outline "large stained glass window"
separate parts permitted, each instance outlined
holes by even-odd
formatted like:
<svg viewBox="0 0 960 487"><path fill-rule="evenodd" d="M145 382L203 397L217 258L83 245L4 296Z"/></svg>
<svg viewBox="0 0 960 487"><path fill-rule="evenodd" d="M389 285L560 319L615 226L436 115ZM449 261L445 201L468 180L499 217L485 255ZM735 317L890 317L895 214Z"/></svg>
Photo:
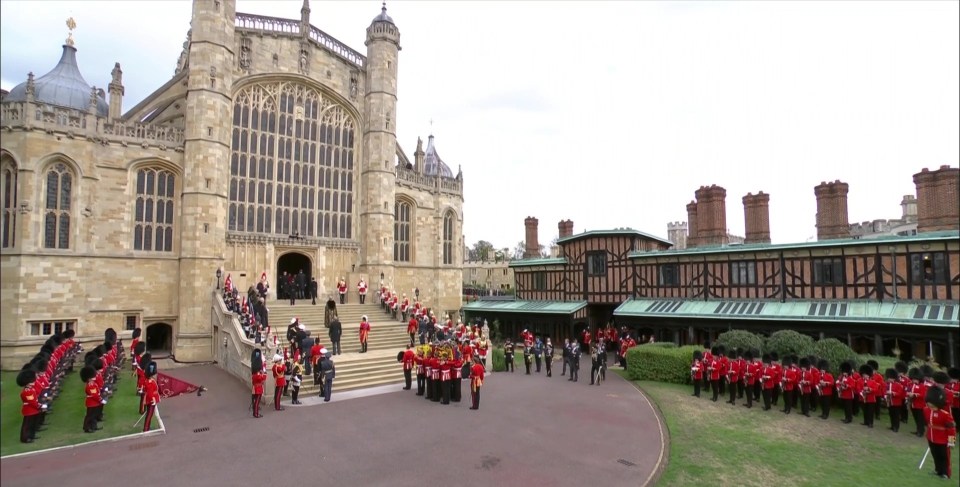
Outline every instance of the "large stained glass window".
<svg viewBox="0 0 960 487"><path fill-rule="evenodd" d="M12 159L5 157L0 163L0 200L2 200L2 214L0 214L2 221L0 225L0 240L2 240L2 248L9 248L14 246L16 237L17 173L17 168Z"/></svg>
<svg viewBox="0 0 960 487"><path fill-rule="evenodd" d="M134 242L134 250L168 252L172 251L174 214L175 208L175 176L168 171L148 168L137 171L136 188Z"/></svg>
<svg viewBox="0 0 960 487"><path fill-rule="evenodd" d="M73 174L64 163L56 163L46 173L46 183L44 199L44 248L68 249L70 245L71 206L73 191Z"/></svg>
<svg viewBox="0 0 960 487"><path fill-rule="evenodd" d="M411 204L405 201L398 200L395 204L394 235L394 260L398 262L410 262L411 236Z"/></svg>

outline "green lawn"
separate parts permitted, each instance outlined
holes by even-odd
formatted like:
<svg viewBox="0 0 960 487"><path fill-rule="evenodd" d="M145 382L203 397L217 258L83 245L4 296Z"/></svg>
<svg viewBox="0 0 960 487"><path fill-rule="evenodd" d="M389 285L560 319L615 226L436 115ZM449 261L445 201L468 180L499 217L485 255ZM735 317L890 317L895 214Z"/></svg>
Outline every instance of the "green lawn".
<svg viewBox="0 0 960 487"><path fill-rule="evenodd" d="M917 468L927 446L926 441L911 434L916 429L913 423L901 426L899 434L889 431L889 418L884 410L872 430L860 425L861 417L848 425L842 424L842 412L834 409L829 420L823 421L813 412L810 418L794 413L786 415L778 410L762 411L762 406L750 409L718 402L692 397L692 387L663 383L642 381L636 383L658 406L666 421L670 437L669 463L659 485L719 485L766 486L773 485L812 486L827 485L895 485L900 487L940 485L940 481L929 474L933 469L932 458L928 458L922 471ZM953 472L958 472L958 454L953 450Z"/></svg>
<svg viewBox="0 0 960 487"><path fill-rule="evenodd" d="M76 444L134 433L142 431L142 423L135 428L134 424L139 418L139 398L136 394L136 377L131 377L128 365L119 372L121 379L117 384L118 388L104 409L105 421L100 424L103 429L93 433L84 433L82 426L86 409L84 403L85 396L84 385L79 377L79 369L67 376L60 395L51 405L53 413L48 415L46 430L38 433L39 440L25 445L18 440L22 420L20 395L21 389L15 383L16 372L0 372L0 389L2 389L2 407L0 407L0 456ZM154 429L159 427L159 422L155 417L152 425Z"/></svg>

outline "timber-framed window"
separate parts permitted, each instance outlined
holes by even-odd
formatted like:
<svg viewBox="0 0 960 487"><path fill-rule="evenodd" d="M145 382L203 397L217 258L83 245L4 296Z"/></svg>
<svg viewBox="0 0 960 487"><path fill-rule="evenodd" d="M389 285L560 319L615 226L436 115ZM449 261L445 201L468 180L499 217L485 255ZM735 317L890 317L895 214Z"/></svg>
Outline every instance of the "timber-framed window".
<svg viewBox="0 0 960 487"><path fill-rule="evenodd" d="M829 258L817 258L813 259L813 277L814 285L842 285L844 282L844 270L843 259L839 257L833 257Z"/></svg>
<svg viewBox="0 0 960 487"><path fill-rule="evenodd" d="M679 264L675 263L668 263L658 265L658 282L660 286L669 287L674 287L679 286L680 282L679 275Z"/></svg>
<svg viewBox="0 0 960 487"><path fill-rule="evenodd" d="M911 283L916 285L927 284L947 284L949 280L948 277L948 260L945 252L910 253Z"/></svg>
<svg viewBox="0 0 960 487"><path fill-rule="evenodd" d="M598 277L607 276L607 256L605 251L591 251L586 254L587 272L587 276Z"/></svg>
<svg viewBox="0 0 960 487"><path fill-rule="evenodd" d="M532 286L532 290L539 291L545 291L547 288L547 283L546 272L542 271L538 271L531 274Z"/></svg>
<svg viewBox="0 0 960 487"><path fill-rule="evenodd" d="M730 284L737 286L751 285L756 284L756 271L755 262L751 261L735 261L730 263Z"/></svg>

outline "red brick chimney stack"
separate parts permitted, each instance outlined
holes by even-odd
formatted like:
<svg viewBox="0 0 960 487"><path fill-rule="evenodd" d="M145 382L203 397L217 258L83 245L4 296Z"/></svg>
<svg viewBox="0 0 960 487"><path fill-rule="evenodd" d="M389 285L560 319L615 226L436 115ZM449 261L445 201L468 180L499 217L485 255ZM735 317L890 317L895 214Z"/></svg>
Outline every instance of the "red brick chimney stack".
<svg viewBox="0 0 960 487"><path fill-rule="evenodd" d="M942 165L937 171L930 171L926 168L912 177L916 186L917 202L918 233L935 231L952 230L960 230L960 193L957 188L960 183L960 168L952 168L947 165Z"/></svg>
<svg viewBox="0 0 960 487"><path fill-rule="evenodd" d="M814 188L817 201L816 223L818 240L825 240L850 238L850 234L848 218L847 197L849 185L838 180L830 183L824 182Z"/></svg>
<svg viewBox="0 0 960 487"><path fill-rule="evenodd" d="M573 224L572 220L562 220L558 222L559 234L559 238L563 238L568 237L573 235Z"/></svg>
<svg viewBox="0 0 960 487"><path fill-rule="evenodd" d="M771 243L769 223L769 195L761 191L755 195L749 193L742 198L745 216L745 238L744 243L748 244L755 243Z"/></svg>
<svg viewBox="0 0 960 487"><path fill-rule="evenodd" d="M534 217L527 217L525 220L525 250L522 258L536 258L540 257L540 252L538 238L538 219Z"/></svg>
<svg viewBox="0 0 960 487"><path fill-rule="evenodd" d="M704 186L696 191L697 207L697 242L698 246L723 245L729 242L727 231L725 204L726 190L716 184L709 187Z"/></svg>
<svg viewBox="0 0 960 487"><path fill-rule="evenodd" d="M697 202L694 200L687 204L686 207L688 215L688 234L686 244L687 248L693 248L697 246L698 242L698 223Z"/></svg>

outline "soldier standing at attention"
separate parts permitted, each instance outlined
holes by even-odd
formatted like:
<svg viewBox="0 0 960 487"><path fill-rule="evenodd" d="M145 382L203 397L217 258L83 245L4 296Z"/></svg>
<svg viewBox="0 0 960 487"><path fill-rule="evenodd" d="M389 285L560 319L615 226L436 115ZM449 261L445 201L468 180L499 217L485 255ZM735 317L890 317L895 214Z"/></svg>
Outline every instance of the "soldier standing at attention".
<svg viewBox="0 0 960 487"><path fill-rule="evenodd" d="M264 386L267 379L267 375L264 371L262 353L260 349L254 349L251 361L252 383L252 395L251 399L253 415L254 418L261 418L264 416L260 412L260 406L264 390Z"/></svg>
<svg viewBox="0 0 960 487"><path fill-rule="evenodd" d="M402 359L404 380L405 382L404 390L410 390L412 386L412 371L415 360L412 344L407 346L405 351L403 353ZM418 375L418 383L419 381L419 373Z"/></svg>
<svg viewBox="0 0 960 487"><path fill-rule="evenodd" d="M368 288L367 284L363 278L361 278L357 286L358 288L358 292L360 304L365 304L365 299L367 292L367 288Z"/></svg>
<svg viewBox="0 0 960 487"><path fill-rule="evenodd" d="M534 357L536 365L536 373L540 373L541 371L542 353L543 343L540 337L537 335L533 349Z"/></svg>
<svg viewBox="0 0 960 487"><path fill-rule="evenodd" d="M531 375L532 353L531 346L525 345L523 354L526 373L526 375Z"/></svg>
<svg viewBox="0 0 960 487"><path fill-rule="evenodd" d="M554 355L554 347L550 337L546 337L546 343L544 347L544 359L547 377L552 377L552 363Z"/></svg>
<svg viewBox="0 0 960 487"><path fill-rule="evenodd" d="M566 377L567 368L569 360L570 340L565 338L562 353L562 360L563 362L562 367L562 371L561 375Z"/></svg>
<svg viewBox="0 0 960 487"><path fill-rule="evenodd" d="M346 297L347 291L347 284L342 276L337 286L340 300L340 304L345 304Z"/></svg>
<svg viewBox="0 0 960 487"><path fill-rule="evenodd" d="M480 362L479 357L474 357L474 365L472 366L470 375L471 383L472 406L469 408L472 410L478 410L480 401L480 390L483 384L485 370Z"/></svg>
<svg viewBox="0 0 960 487"><path fill-rule="evenodd" d="M285 375L285 367L283 363L283 356L278 353L274 355L273 360L274 364L272 367L272 373L275 381L274 404L275 410L280 411L284 410L284 408L280 406L280 402L283 390L286 384Z"/></svg>
<svg viewBox="0 0 960 487"><path fill-rule="evenodd" d="M834 377L829 371L829 364L826 360L822 359L817 363L817 368L822 371L818 383L818 392L820 399L821 419L827 420L829 417L834 389Z"/></svg>
<svg viewBox="0 0 960 487"><path fill-rule="evenodd" d="M508 371L512 373L515 371L514 360L514 345L509 337L505 339L504 346L505 371Z"/></svg>
<svg viewBox="0 0 960 487"><path fill-rule="evenodd" d="M359 335L361 347L360 353L367 353L367 339L370 332L370 324L366 315L363 315L361 321L359 331Z"/></svg>
<svg viewBox="0 0 960 487"><path fill-rule="evenodd" d="M579 343L575 341L571 341L570 360L570 376L569 381L578 382L578 377L579 365L581 354L580 350Z"/></svg>
<svg viewBox="0 0 960 487"><path fill-rule="evenodd" d="M156 381L157 367L156 362L151 362L147 365L145 373L147 378L144 390L144 402L146 409L143 432L148 432L151 428L152 419L154 415L156 408L160 401L159 388ZM101 401L101 408L104 403L106 401Z"/></svg>

